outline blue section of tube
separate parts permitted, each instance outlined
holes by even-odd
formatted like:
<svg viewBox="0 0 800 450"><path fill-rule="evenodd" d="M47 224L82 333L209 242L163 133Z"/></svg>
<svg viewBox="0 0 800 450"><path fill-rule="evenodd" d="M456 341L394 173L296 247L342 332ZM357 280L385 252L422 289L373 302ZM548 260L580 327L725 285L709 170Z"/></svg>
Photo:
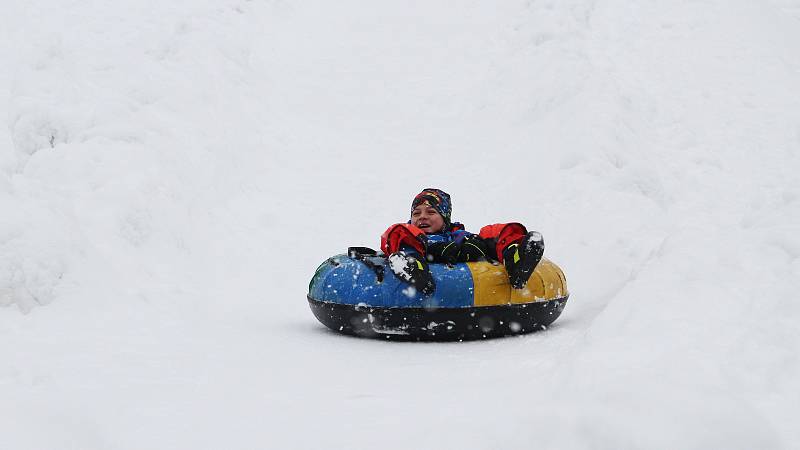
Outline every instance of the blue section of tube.
<svg viewBox="0 0 800 450"><path fill-rule="evenodd" d="M447 307L474 307L474 288L471 273L467 265L463 263L450 266L443 264L430 264L430 269L435 281L436 289L432 296L426 297L417 292L406 283L395 277L384 258L372 256L371 261L384 266L384 280L379 284L375 271L362 262L344 255L339 255L329 259L318 268L309 286L309 294L314 300L350 305L359 305L375 307L424 307L428 308Z"/></svg>

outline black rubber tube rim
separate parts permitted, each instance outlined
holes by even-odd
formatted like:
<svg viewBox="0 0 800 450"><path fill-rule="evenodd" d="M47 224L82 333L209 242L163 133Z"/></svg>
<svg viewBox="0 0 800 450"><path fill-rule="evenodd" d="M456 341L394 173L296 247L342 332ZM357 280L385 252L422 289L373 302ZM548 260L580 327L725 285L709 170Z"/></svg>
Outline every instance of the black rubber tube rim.
<svg viewBox="0 0 800 450"><path fill-rule="evenodd" d="M424 341L457 341L483 339L524 334L542 330L551 325L562 313L569 296L543 301L521 304L455 308L392 308L342 304L333 302L320 301L307 296L310 308L319 321L330 329L344 334L385 340Z"/></svg>

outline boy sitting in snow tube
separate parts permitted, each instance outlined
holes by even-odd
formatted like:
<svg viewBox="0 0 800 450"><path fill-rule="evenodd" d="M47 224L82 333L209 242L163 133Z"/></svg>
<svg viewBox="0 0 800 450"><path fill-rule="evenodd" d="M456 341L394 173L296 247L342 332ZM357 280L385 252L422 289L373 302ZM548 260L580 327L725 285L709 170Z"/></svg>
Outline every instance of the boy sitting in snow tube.
<svg viewBox="0 0 800 450"><path fill-rule="evenodd" d="M400 223L390 226L381 237L381 249L388 257L390 269L400 279L408 283L426 296L434 293L435 283L428 267L428 262L451 264L489 259L496 260L504 264L512 287L516 289L523 289L544 253L544 243L541 234L535 231L528 232L524 225L515 222L487 225L481 228L479 234L467 232L462 224L451 222L452 203L449 194L439 189L426 188L416 196L412 202L410 220L406 223Z"/></svg>

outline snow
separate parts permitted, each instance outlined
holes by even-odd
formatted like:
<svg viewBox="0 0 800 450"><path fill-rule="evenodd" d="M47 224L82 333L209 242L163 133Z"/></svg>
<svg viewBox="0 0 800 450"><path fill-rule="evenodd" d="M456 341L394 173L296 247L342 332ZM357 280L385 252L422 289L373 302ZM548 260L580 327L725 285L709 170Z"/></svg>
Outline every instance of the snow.
<svg viewBox="0 0 800 450"><path fill-rule="evenodd" d="M591 1L425 2L198 0L190 2L9 0L0 19L0 204L0 428L4 449L408 448L800 448L800 432L795 425L800 397L800 237L800 0ZM517 338L450 344L397 343L344 337L325 329L310 313L304 295L318 263L354 244L376 247L386 226L405 219L413 194L431 185L453 195L453 217L474 231L486 224L515 220L541 232L548 242L545 256L564 268L572 295L563 315L547 330Z"/></svg>

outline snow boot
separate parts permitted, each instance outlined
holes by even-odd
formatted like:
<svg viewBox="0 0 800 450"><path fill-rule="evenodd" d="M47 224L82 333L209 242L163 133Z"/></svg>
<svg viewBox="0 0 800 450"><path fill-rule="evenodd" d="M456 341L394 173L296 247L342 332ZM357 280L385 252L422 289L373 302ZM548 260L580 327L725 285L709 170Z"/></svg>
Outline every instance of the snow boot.
<svg viewBox="0 0 800 450"><path fill-rule="evenodd" d="M526 284L543 255L544 249L544 242L541 234L535 231L531 231L526 234L520 242L509 245L503 252L503 261L509 277L510 284L516 289L522 289Z"/></svg>
<svg viewBox="0 0 800 450"><path fill-rule="evenodd" d="M435 289L435 284L427 263L423 258L418 258L414 256L408 255L401 251L390 254L388 258L390 268L397 278L409 284L419 292L426 296L431 295Z"/></svg>

